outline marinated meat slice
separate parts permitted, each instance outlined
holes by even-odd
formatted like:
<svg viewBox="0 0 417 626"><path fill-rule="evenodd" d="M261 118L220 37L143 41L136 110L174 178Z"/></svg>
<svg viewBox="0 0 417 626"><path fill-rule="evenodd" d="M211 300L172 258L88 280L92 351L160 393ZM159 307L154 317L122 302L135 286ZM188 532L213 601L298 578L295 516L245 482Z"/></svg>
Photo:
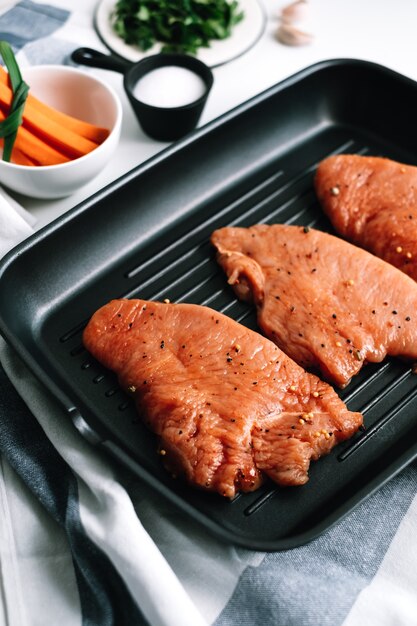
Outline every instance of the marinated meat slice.
<svg viewBox="0 0 417 626"><path fill-rule="evenodd" d="M334 445L354 434L362 423L362 415L349 411L331 387L313 375L307 373L267 339L225 316L205 307L185 304L168 304L138 300L114 300L97 311L87 325L83 337L86 348L106 367L116 372L121 386L134 396L138 411L150 429L159 436L161 457L169 470L183 475L192 484L232 498L237 491L250 491L258 488L266 474L280 485L301 485L307 481L310 462L329 452Z"/></svg>
<svg viewBox="0 0 417 626"><path fill-rule="evenodd" d="M319 165L315 180L316 193L325 212L330 219L336 231L346 239L362 247L395 266L417 281L417 167L402 164L385 158L369 157L354 155L339 155L327 158Z"/></svg>
<svg viewBox="0 0 417 626"><path fill-rule="evenodd" d="M213 233L212 242L218 251L217 257L238 297L256 303L259 326L283 351L305 368L319 368L325 378L342 387L346 385L366 361L381 362L387 354L412 359L417 359L417 285L412 279L375 256L338 238L316 230L296 226L278 225L257 225L249 228L223 228Z"/></svg>

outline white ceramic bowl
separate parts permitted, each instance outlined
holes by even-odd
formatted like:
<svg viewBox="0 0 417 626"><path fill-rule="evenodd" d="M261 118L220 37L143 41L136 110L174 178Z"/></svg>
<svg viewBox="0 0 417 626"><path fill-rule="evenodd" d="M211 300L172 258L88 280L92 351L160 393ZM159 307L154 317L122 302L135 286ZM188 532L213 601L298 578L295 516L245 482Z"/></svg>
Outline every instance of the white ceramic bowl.
<svg viewBox="0 0 417 626"><path fill-rule="evenodd" d="M30 92L40 100L63 112L96 125L108 128L110 133L106 140L91 152L81 157L62 164L46 166L22 166L0 160L0 183L17 192L36 198L56 198L69 195L88 182L101 171L110 159L116 148L120 136L122 116L122 108L119 98L113 89L97 78L81 70L71 67L52 65L44 65L22 69L23 78L30 86Z"/></svg>

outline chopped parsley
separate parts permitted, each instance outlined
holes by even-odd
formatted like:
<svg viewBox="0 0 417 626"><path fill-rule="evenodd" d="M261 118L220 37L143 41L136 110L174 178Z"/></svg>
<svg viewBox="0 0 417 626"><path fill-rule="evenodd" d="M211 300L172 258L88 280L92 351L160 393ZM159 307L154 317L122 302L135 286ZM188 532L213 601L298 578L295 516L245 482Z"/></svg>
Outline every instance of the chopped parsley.
<svg viewBox="0 0 417 626"><path fill-rule="evenodd" d="M222 40L230 36L233 28L243 17L243 12L239 10L237 0L117 0L111 19L115 33L128 44L137 46L143 51L148 51L155 43L162 43L162 52L174 52L196 54L200 47L209 47L212 40Z"/></svg>

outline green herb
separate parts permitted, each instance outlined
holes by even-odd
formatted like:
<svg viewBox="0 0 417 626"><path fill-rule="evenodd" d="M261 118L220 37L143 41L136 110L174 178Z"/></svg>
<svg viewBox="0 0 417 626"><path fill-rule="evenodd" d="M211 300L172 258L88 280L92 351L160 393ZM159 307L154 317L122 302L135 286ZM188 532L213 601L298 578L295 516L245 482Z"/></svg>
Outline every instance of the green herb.
<svg viewBox="0 0 417 626"><path fill-rule="evenodd" d="M147 51L157 42L162 43L162 52L175 52L195 54L202 47L209 47L212 40L221 40L230 36L233 28L243 17L243 12L239 11L237 0L118 0L112 16L112 24L115 31L126 43L136 45L143 51Z"/></svg>
<svg viewBox="0 0 417 626"><path fill-rule="evenodd" d="M4 161L10 161L19 126L22 124L23 113L29 89L29 86L23 81L18 64L16 60L11 46L5 41L0 41L0 54L8 70L13 96L9 114L4 121L0 122L0 138L4 138L3 156L2 157Z"/></svg>

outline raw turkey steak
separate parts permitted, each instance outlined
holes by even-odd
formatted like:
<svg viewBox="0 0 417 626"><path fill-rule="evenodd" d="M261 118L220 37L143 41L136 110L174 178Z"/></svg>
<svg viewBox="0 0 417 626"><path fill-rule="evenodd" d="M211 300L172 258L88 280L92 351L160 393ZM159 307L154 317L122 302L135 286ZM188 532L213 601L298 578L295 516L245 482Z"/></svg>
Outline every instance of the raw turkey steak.
<svg viewBox="0 0 417 626"><path fill-rule="evenodd" d="M212 233L212 242L217 250L217 257L238 297L256 303L259 326L284 352L305 368L318 368L326 379L343 388L367 361L381 362L387 354L412 359L417 359L417 284L402 272L367 252L331 235L305 227L278 225L258 225L247 228L226 227Z"/></svg>
<svg viewBox="0 0 417 626"><path fill-rule="evenodd" d="M209 308L190 304L170 304L125 299L112 301L98 310L89 321L83 336L85 346L98 361L116 373L121 386L134 397L138 411L149 428L159 436L159 451L167 469L186 478L192 484L233 498L237 491L251 491L258 488L266 475L281 485L301 485L307 481L310 462L329 452L337 443L353 435L362 423L362 416L349 410L331 387L293 362L272 342L229 318Z"/></svg>
<svg viewBox="0 0 417 626"><path fill-rule="evenodd" d="M330 219L336 231L346 239L370 251L417 280L417 167L406 165L384 158L349 155L340 155L327 158L319 165L315 179L316 192L324 211Z"/></svg>

